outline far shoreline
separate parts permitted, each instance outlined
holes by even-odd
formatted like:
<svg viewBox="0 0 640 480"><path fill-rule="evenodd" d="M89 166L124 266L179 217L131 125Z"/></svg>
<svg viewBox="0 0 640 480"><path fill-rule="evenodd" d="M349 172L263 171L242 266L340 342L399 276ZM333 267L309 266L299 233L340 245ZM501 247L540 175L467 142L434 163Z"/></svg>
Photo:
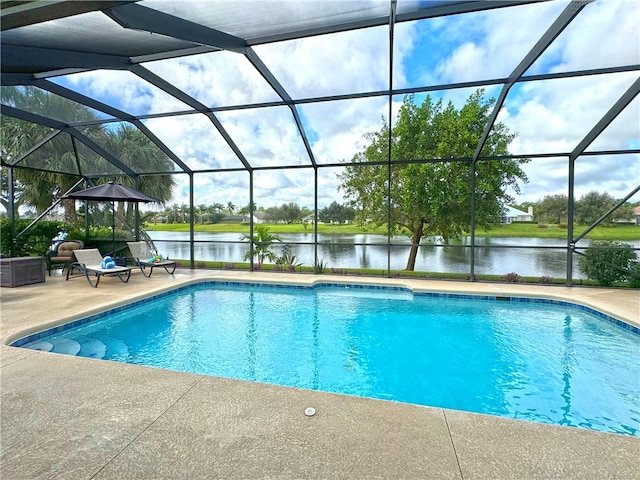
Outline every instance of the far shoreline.
<svg viewBox="0 0 640 480"><path fill-rule="evenodd" d="M500 225L490 230L476 230L476 236L492 238L510 238L514 237L529 238L551 238L567 240L567 228L563 225L542 225L534 223L513 223L506 225ZM591 240L630 241L636 242L640 240L640 226L631 224L618 224L610 226L599 226L593 229L585 238ZM366 234L387 235L386 227L364 229L357 225L351 224L318 224L318 234L351 235ZM215 224L194 224L194 232L219 233L236 233L243 234L249 232L249 223L219 223ZM314 233L313 225L304 225L300 223L292 224L260 224L268 227L271 234L297 234ZM154 224L146 223L143 228L148 231L189 232L189 223L167 224ZM574 227L574 234L578 235L588 227L579 225Z"/></svg>

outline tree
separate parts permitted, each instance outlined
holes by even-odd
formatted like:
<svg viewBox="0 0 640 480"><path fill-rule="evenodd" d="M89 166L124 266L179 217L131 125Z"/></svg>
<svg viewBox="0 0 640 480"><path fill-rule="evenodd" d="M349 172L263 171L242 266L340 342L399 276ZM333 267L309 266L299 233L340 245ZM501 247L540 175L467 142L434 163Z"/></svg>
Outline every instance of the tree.
<svg viewBox="0 0 640 480"><path fill-rule="evenodd" d="M275 242L279 242L283 241L279 235L269 233L269 227L262 225L257 225L254 229L254 235L253 237L247 234L242 235L241 240L252 240L254 247L253 255L258 258L258 263L261 267L265 259L272 261L275 261L278 257L276 253L271 250L271 244ZM251 257L251 252L250 250L244 255L244 260L249 260Z"/></svg>
<svg viewBox="0 0 640 480"><path fill-rule="evenodd" d="M545 196L538 206L535 213L539 220L544 221L548 221L557 224L567 220L568 206L568 199L567 195L557 194Z"/></svg>
<svg viewBox="0 0 640 480"><path fill-rule="evenodd" d="M9 179L8 168L4 167L1 168L0 179L0 203L5 209L8 213L10 209L9 188ZM14 185L14 214L16 219L19 218L19 207L25 202L24 187L21 182L15 182Z"/></svg>
<svg viewBox="0 0 640 480"><path fill-rule="evenodd" d="M65 134L59 134L31 153L27 158L23 159L20 165L33 167L29 169L14 168L15 177L20 186L21 200L24 204L35 207L38 213L42 213L58 198L72 187L81 178L70 138ZM36 88L12 87L2 87L2 103L46 116L62 119L70 123L78 121L93 120L99 118L92 110L80 104ZM51 135L54 131L48 127L2 115L2 156L11 163L17 160L31 148ZM76 223L75 201L66 199L61 202L65 212L65 222ZM103 130L99 125L83 128L83 134L96 139Z"/></svg>
<svg viewBox="0 0 640 480"><path fill-rule="evenodd" d="M290 202L291 203L281 205L280 209L280 216L285 223L292 224L301 219L301 209L296 203Z"/></svg>
<svg viewBox="0 0 640 480"><path fill-rule="evenodd" d="M626 202L616 209L612 214L612 221L618 221L624 223L632 223L634 220L634 206L630 202Z"/></svg>
<svg viewBox="0 0 640 480"><path fill-rule="evenodd" d="M156 172L170 171L174 168L172 161L138 129L131 125L124 123L117 128L109 131L107 140L108 150L123 163L135 171L143 172L147 171ZM170 199L175 182L171 174L160 175L140 176L138 183L138 190L147 195L164 203ZM132 204L129 204L129 210L125 212L125 202L118 202L118 214L129 220L133 218ZM121 176L116 179L131 188L135 188L134 178L126 176Z"/></svg>
<svg viewBox="0 0 640 480"><path fill-rule="evenodd" d="M576 223L583 225L589 225L596 221L601 216L604 214L616 204L616 200L612 196L607 193L600 193L596 191L591 191L580 198L575 204L575 215L574 215ZM610 224L614 218L610 214L605 221Z"/></svg>
<svg viewBox="0 0 640 480"><path fill-rule="evenodd" d="M393 164L388 172L387 166L389 130L385 119L380 130L365 135L368 145L351 159L351 163L339 177L345 197L356 210L356 221L360 224L385 225L389 219L392 234L407 233L413 239L406 270L413 270L419 245L422 238L429 235L439 235L449 240L471 230L472 166L468 159L472 157L483 133L495 101L485 99L483 90L478 90L468 98L465 104L458 112L450 101L445 107L441 100L434 102L429 95L419 107L415 104L413 95L405 96L391 134L391 159L413 162ZM519 193L518 181L528 181L521 167L528 159L514 160L483 160L476 162L475 219L478 226L488 228L499 222L503 205L513 200L508 194L508 187ZM493 125L480 156L498 156L508 154L508 146L515 137L504 124L498 122ZM387 192L390 178L390 198Z"/></svg>
<svg viewBox="0 0 640 480"><path fill-rule="evenodd" d="M340 224L354 220L356 213L354 209L348 206L342 205L334 201L329 206L322 209L318 215L319 220L326 223L336 223Z"/></svg>

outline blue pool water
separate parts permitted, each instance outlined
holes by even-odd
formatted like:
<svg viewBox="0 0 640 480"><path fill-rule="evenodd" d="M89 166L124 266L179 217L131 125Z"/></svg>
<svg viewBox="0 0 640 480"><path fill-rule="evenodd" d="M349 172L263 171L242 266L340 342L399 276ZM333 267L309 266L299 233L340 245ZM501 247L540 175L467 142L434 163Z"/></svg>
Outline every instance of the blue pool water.
<svg viewBox="0 0 640 480"><path fill-rule="evenodd" d="M190 372L482 413L527 420L640 436L640 335L588 309L565 303L443 295L413 294L409 290L346 286L286 287L208 283L188 287L75 324L73 328L59 327L54 334L42 333L14 342L16 346Z"/></svg>

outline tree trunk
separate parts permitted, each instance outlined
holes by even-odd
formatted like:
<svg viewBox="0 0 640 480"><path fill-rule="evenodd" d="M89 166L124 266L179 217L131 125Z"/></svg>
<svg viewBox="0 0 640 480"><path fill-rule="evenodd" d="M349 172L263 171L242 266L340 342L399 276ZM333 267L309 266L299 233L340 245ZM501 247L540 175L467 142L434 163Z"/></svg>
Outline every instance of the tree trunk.
<svg viewBox="0 0 640 480"><path fill-rule="evenodd" d="M0 204L4 207L6 212L8 213L10 208L10 206L9 201L8 201L4 199L0 199ZM14 215L14 219L19 219L19 206L20 206L16 201L15 206Z"/></svg>
<svg viewBox="0 0 640 480"><path fill-rule="evenodd" d="M123 227L123 223L121 219L122 218L126 218L126 214L125 209L126 202L117 202L116 206L117 212L117 213L120 217L116 216L116 220L115 221L116 227L121 229Z"/></svg>
<svg viewBox="0 0 640 480"><path fill-rule="evenodd" d="M61 201L64 211L64 221L69 224L74 225L78 224L78 219L76 209L76 205L75 200L71 199L64 199Z"/></svg>
<svg viewBox="0 0 640 480"><path fill-rule="evenodd" d="M412 244L409 256L406 267L406 271L414 271L418 248L423 234L423 223L421 222L412 232Z"/></svg>

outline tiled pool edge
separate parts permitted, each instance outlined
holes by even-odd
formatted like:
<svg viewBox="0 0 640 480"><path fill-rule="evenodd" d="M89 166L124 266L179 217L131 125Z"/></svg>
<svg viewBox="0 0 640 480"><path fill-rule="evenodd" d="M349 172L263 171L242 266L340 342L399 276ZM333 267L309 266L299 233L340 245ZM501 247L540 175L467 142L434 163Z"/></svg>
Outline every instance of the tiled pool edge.
<svg viewBox="0 0 640 480"><path fill-rule="evenodd" d="M25 336L18 333L12 336L15 340L7 342L7 346L20 347L26 344L57 333L96 321L109 315L121 312L139 305L145 304L187 289L200 286L215 285L238 287L265 287L279 289L312 289L324 287L334 287L373 290L405 291L417 296L427 296L436 298L467 299L490 301L501 301L519 303L533 303L550 304L575 308L589 313L601 319L612 323L635 334L640 335L640 328L596 309L582 304L568 301L538 297L531 297L508 294L478 294L443 292L417 291L409 286L402 286L367 284L360 284L317 281L310 285L302 284L230 280L196 280L177 287L163 290L144 298L131 301L115 307L74 320L67 322L63 320L57 325L34 332Z"/></svg>

